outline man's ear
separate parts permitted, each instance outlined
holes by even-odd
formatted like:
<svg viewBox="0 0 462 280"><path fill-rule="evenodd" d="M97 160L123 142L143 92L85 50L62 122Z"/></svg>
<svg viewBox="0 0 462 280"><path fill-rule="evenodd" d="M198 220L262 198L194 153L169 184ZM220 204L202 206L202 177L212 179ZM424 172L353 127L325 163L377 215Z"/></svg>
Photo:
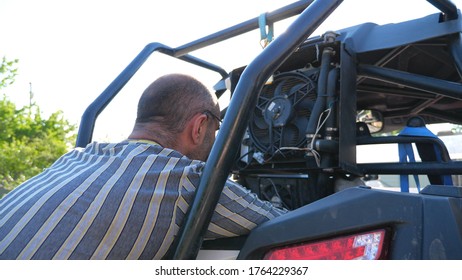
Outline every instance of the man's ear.
<svg viewBox="0 0 462 280"><path fill-rule="evenodd" d="M207 122L207 117L205 114L202 114L198 115L192 119L192 127L191 134L192 140L195 145L198 145L202 143L204 139L206 134Z"/></svg>

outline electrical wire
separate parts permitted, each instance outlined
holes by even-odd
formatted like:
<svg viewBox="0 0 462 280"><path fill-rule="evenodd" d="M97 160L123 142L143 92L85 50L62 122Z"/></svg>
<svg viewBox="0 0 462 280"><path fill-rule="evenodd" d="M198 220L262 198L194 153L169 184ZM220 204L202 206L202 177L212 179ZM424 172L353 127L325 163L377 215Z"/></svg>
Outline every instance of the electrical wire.
<svg viewBox="0 0 462 280"><path fill-rule="evenodd" d="M323 111L320 115L318 121L316 130L314 136L311 141L310 145L309 150L313 155L313 156L315 159L317 166L320 167L321 156L318 151L315 150L314 146L316 137L321 129L329 117L332 110L332 109L330 106L329 108ZM323 117L324 114L327 114L324 118Z"/></svg>
<svg viewBox="0 0 462 280"><path fill-rule="evenodd" d="M284 202L277 188L277 187L273 181L269 178L261 178L270 182L273 188L275 194L279 199L281 203L281 204L284 208L289 209L288 205ZM264 195L267 200L271 202L271 198L267 195L269 194L264 193Z"/></svg>

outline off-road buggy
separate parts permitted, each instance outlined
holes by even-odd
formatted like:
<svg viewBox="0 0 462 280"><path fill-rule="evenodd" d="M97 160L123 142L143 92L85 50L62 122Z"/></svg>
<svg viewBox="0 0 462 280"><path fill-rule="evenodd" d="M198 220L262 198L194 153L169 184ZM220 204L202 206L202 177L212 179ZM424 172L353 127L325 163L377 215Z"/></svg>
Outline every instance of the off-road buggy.
<svg viewBox="0 0 462 280"><path fill-rule="evenodd" d="M150 43L87 109L82 118L77 143L81 148L91 141L95 120L99 114L153 52L159 52L216 72L220 77L213 83L218 97L227 91L231 92L229 106L222 111L223 122L205 169L196 197L169 257L176 259L215 258L218 252L229 252L232 257L240 259L462 259L462 188L444 180L462 173L462 162L452 160L444 143L439 137L422 133L396 135L390 132L402 130L407 125L416 131L434 123L462 124L462 19L457 7L448 0L428 0L438 9L436 14L405 22L382 25L368 23L333 31L327 31L321 36L309 37L342 1L336 0L299 1L265 15L265 25L297 16L287 30L273 41L248 65L230 71L191 55L194 51L261 27L261 16L176 48L157 43ZM225 181L231 173L233 178L265 199L293 211L258 227L248 236L209 241L202 238ZM393 143L404 147L413 144L421 160L412 161L410 156L394 162L358 162L357 148L384 143ZM428 176L428 185L417 193L394 191L373 188L361 183L380 174L412 176L418 174ZM377 148L376 158L383 156Z"/></svg>

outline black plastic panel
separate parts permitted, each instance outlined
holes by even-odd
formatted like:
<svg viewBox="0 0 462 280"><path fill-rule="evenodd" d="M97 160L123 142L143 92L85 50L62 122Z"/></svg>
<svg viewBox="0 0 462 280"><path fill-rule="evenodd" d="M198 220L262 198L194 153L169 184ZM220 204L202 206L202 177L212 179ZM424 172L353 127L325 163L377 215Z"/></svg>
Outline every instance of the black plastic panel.
<svg viewBox="0 0 462 280"><path fill-rule="evenodd" d="M388 254L389 259L462 259L462 198L449 197L403 193L370 189L365 187L355 187L338 193L298 209L286 215L267 222L254 230L249 236L239 255L239 259L261 259L269 249L286 245L323 239L380 228L390 228L391 232ZM460 191L460 187L444 187L456 189Z"/></svg>

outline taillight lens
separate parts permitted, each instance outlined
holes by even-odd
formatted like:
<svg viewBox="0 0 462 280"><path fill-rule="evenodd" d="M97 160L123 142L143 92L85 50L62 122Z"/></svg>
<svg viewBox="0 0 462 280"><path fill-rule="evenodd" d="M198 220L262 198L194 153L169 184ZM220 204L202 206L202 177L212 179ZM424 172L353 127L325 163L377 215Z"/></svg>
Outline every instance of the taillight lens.
<svg viewBox="0 0 462 280"><path fill-rule="evenodd" d="M374 231L362 233L325 240L312 243L304 243L273 249L266 254L264 259L269 260L351 260L358 259L370 260L379 259L382 255L384 241L385 239L386 231L382 229Z"/></svg>

